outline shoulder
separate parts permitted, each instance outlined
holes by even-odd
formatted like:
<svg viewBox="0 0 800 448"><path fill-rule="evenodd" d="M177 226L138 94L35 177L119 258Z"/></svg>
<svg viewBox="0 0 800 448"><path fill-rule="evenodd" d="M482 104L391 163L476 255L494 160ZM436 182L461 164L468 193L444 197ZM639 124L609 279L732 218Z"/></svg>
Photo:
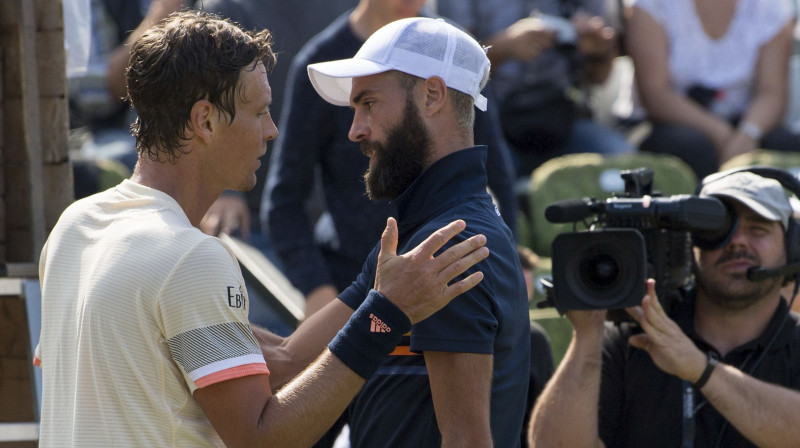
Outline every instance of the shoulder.
<svg viewBox="0 0 800 448"><path fill-rule="evenodd" d="M655 20L661 24L667 23L671 19L676 20L679 18L683 20L687 20L686 15L693 11L682 7L682 4L686 4L686 0L667 1L659 0L633 0L633 6L645 12Z"/></svg>

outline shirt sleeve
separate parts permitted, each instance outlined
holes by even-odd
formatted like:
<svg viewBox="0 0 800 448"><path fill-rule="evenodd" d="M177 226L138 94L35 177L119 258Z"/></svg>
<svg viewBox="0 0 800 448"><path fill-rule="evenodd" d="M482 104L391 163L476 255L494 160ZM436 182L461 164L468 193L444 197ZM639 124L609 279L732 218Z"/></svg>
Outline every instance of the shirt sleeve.
<svg viewBox="0 0 800 448"><path fill-rule="evenodd" d="M499 326L498 321L493 309L492 292L482 283L463 294L440 310L412 327L410 348L413 352L436 351L488 354L494 353L494 342ZM468 228L449 241L438 253L472 236ZM432 233L434 226L417 232L418 237L406 246L413 247L422 241L421 236ZM459 280L481 268L482 264L489 261L484 260L457 278Z"/></svg>
<svg viewBox="0 0 800 448"><path fill-rule="evenodd" d="M787 0L772 0L774 1L760 2L762 9L762 16L758 26L754 26L757 42L760 46L772 40L787 23L794 18L794 14L792 4Z"/></svg>
<svg viewBox="0 0 800 448"><path fill-rule="evenodd" d="M157 314L172 357L181 370L191 391L222 381L255 374L269 374L261 349L251 330L248 319L249 301L243 279L236 260L217 238L208 238L194 246L176 265L159 293Z"/></svg>

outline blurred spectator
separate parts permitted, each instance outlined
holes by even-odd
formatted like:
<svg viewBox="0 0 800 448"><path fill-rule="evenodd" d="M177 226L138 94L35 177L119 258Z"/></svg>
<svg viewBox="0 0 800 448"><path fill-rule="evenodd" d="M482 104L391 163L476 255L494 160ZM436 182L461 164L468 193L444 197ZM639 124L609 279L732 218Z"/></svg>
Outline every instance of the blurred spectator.
<svg viewBox="0 0 800 448"><path fill-rule="evenodd" d="M197 0L195 7L233 20L245 29L269 29L275 40L272 47L278 58L277 63L268 75L268 79L272 93L270 113L275 123L279 123L286 84L286 80L291 62L302 46L313 36L328 25L332 19L354 5L357 0L295 0L290 2L277 0ZM248 192L225 191L210 208L199 225L200 229L207 234L216 235L223 233L235 236L258 249L280 269L281 264L261 227L258 217L272 146L270 142L260 168L256 171L257 186ZM266 302L255 300L251 302L250 320L286 337L293 331ZM312 208L318 208L317 201L312 200Z"/></svg>
<svg viewBox="0 0 800 448"><path fill-rule="evenodd" d="M700 178L716 171L721 163L736 155L760 148L791 151L800 149L800 139L782 126L788 92L788 66L791 53L794 10L790 0L735 0L720 2L709 2L694 0L635 0L627 26L626 48L634 64L636 90L630 96L633 106L625 108L633 121L646 115L652 129L641 142L640 150L677 155L688 163Z"/></svg>
<svg viewBox="0 0 800 448"><path fill-rule="evenodd" d="M261 212L262 224L281 260L286 276L307 297L306 314L311 314L332 300L357 277L367 256L379 237L387 217L396 214L394 204L384 201L371 201L364 193L363 174L367 171L369 160L348 137L353 111L326 103L314 90L307 74L307 64L352 57L375 30L392 21L425 13L423 9L424 0L362 0L355 9L341 16L306 45L293 61L279 128L280 132L271 161ZM487 165L489 185L497 200L504 220L512 230L516 228L516 202L513 191L513 173L510 159L490 104L486 114L476 114L475 143L489 145ZM325 210L319 218L308 213L306 207L317 179L321 179Z"/></svg>
<svg viewBox="0 0 800 448"><path fill-rule="evenodd" d="M506 138L515 151L517 177L527 178L535 167L550 158L568 153L591 152L610 154L636 151L623 135L593 120L589 105L589 87L606 81L618 49L615 29L608 25L618 22L618 9L608 7L617 3L604 0L488 0L482 1L436 0L437 13L452 19L468 29L488 48L492 64L492 80L489 85L495 92L501 107L501 121Z"/></svg>
<svg viewBox="0 0 800 448"><path fill-rule="evenodd" d="M86 73L69 79L70 129L86 127L89 131L89 137L79 150L76 157L84 159L113 159L121 162L131 171L136 163L135 141L130 132L130 125L134 117L133 111L125 100L126 90L124 73L129 57L129 44L159 20L180 9L185 3L181 0L91 0L91 35L89 59Z"/></svg>
<svg viewBox="0 0 800 448"><path fill-rule="evenodd" d="M279 61L269 74L269 81L273 94L270 112L275 123L279 124L281 115L287 76L291 62L302 46L312 37L331 23L333 19L354 6L358 0L197 0L194 7L230 18L238 23L245 29L269 29L275 38L274 47ZM259 218L264 183L267 175L272 147L271 142L266 156L262 158L262 164L256 173L258 181L257 187L246 193L226 191L209 210L200 227L205 233L215 235L223 233L239 236L264 252L272 262L279 263L262 231ZM308 208L317 210L321 207L315 195Z"/></svg>

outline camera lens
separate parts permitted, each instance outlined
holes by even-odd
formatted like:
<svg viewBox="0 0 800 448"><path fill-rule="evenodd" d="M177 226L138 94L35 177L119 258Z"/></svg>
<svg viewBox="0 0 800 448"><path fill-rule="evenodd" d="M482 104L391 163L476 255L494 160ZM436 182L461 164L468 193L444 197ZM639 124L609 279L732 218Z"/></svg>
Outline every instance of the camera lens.
<svg viewBox="0 0 800 448"><path fill-rule="evenodd" d="M607 253L599 253L582 260L580 264L580 272L584 273L583 279L588 288L603 290L611 288L618 283L620 271L617 261L614 257Z"/></svg>
<svg viewBox="0 0 800 448"><path fill-rule="evenodd" d="M645 243L643 235L635 229L617 228L561 234L556 237L553 243L553 268L554 302L559 311L575 309L617 309L639 304L645 292L646 268L647 264Z"/></svg>

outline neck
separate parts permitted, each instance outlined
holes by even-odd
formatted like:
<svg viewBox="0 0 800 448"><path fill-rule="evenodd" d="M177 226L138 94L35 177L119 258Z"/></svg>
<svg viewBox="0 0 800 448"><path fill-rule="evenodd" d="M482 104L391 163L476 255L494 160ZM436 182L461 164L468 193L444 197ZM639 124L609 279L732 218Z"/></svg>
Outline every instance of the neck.
<svg viewBox="0 0 800 448"><path fill-rule="evenodd" d="M189 153L182 155L176 163L151 161L146 155L140 157L130 180L139 184L162 191L172 197L181 207L193 226L198 226L203 217L211 205L224 190L198 178L199 170L194 166L194 161Z"/></svg>
<svg viewBox="0 0 800 448"><path fill-rule="evenodd" d="M705 294L698 290L695 308L694 325L697 332L702 338L713 346L724 356L735 348L755 339L763 333L775 312L781 299L779 291L763 297L746 308L734 310L723 309L710 300Z"/></svg>
<svg viewBox="0 0 800 448"><path fill-rule="evenodd" d="M426 167L426 169L435 162L444 157L457 151L474 146L474 142L472 133L465 133L464 131L449 125L448 127L431 128L431 134L433 138L431 157Z"/></svg>

